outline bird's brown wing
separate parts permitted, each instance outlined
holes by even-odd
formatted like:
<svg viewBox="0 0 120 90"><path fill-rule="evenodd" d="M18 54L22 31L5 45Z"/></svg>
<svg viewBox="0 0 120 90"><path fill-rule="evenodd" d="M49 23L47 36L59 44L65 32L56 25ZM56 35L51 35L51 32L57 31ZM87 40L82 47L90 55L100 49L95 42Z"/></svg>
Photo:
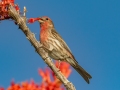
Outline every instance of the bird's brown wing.
<svg viewBox="0 0 120 90"><path fill-rule="evenodd" d="M51 32L53 36L54 34L54 36L58 41L59 39L62 45L71 55L73 59L77 62L75 59L75 57L73 56L71 51L65 42L62 38L57 32L55 29L52 29Z"/></svg>
<svg viewBox="0 0 120 90"><path fill-rule="evenodd" d="M84 79L87 83L89 83L89 79L91 79L92 78L90 74L85 71L78 63L75 59L74 56L73 56L71 51L65 42L59 34L53 29L51 32L58 41L59 39L62 45L71 55L71 57L66 59L67 62L80 74Z"/></svg>

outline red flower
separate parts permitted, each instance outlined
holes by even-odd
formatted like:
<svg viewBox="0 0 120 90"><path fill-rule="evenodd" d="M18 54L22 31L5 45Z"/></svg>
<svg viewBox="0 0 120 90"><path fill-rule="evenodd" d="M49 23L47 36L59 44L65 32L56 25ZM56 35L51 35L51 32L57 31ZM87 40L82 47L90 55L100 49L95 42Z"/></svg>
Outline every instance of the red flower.
<svg viewBox="0 0 120 90"><path fill-rule="evenodd" d="M17 84L13 81L12 81L10 86L9 86L7 90L66 90L62 87L62 83L58 80L60 79L57 79L54 73L48 68L44 69L39 69L39 74L42 78L42 82L39 84L35 83L34 80L32 80L29 82L26 81L21 83L22 84ZM69 76L71 72L70 65L69 64L65 62L61 62L61 64L59 66L60 71L67 77ZM55 64L58 68L58 62L55 62ZM0 88L0 90L4 90L4 88Z"/></svg>
<svg viewBox="0 0 120 90"><path fill-rule="evenodd" d="M30 18L28 21L28 23L33 23L38 20L40 19L38 18Z"/></svg>
<svg viewBox="0 0 120 90"><path fill-rule="evenodd" d="M20 12L19 11L20 9L18 5L14 4L14 0L1 0L0 3L0 20L3 20L11 18L10 17L8 13L8 8L10 4L16 9L16 11Z"/></svg>
<svg viewBox="0 0 120 90"><path fill-rule="evenodd" d="M60 82L58 78L57 80L57 78L54 73L54 72L49 69L44 69L46 70L39 69L39 73L41 77L42 75L43 81L42 79L41 89L44 90L63 90L65 89L60 86L62 85L61 80ZM69 76L71 72L70 65L69 64L65 62L61 62L60 65L59 64L58 65L59 62L55 62L55 64L58 68L58 66L59 65L60 72L61 71L68 79L68 75ZM51 75L51 79L50 77Z"/></svg>
<svg viewBox="0 0 120 90"><path fill-rule="evenodd" d="M4 90L4 88L2 87L0 87L0 90Z"/></svg>

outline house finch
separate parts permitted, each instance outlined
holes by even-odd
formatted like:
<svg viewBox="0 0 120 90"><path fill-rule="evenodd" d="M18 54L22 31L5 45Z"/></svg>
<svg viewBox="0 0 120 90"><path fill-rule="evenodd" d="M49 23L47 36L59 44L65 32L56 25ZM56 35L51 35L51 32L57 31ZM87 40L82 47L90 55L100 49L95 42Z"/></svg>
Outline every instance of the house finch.
<svg viewBox="0 0 120 90"><path fill-rule="evenodd" d="M84 79L87 83L89 83L89 79L92 78L91 75L86 72L78 63L73 55L71 51L65 42L62 38L56 31L54 27L54 25L51 19L45 16L40 18L39 17L38 21L40 24L41 31L40 32L40 39L41 45L42 43L44 48L48 53L48 54L52 59L57 60L68 62Z"/></svg>

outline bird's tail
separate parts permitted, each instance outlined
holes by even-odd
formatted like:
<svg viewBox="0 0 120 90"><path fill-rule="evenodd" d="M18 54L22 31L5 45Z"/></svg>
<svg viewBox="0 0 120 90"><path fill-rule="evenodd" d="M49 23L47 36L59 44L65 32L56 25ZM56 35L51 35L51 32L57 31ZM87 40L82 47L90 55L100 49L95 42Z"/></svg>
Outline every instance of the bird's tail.
<svg viewBox="0 0 120 90"><path fill-rule="evenodd" d="M75 60L71 59L67 60L67 63L68 61L70 65L83 77L85 81L89 84L89 79L93 78L91 76L91 75L86 72Z"/></svg>

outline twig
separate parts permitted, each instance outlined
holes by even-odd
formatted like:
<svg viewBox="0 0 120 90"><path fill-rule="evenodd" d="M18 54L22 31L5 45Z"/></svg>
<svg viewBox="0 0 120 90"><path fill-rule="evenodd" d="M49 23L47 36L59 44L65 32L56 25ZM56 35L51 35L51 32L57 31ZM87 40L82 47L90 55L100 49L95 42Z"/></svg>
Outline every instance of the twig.
<svg viewBox="0 0 120 90"><path fill-rule="evenodd" d="M35 37L35 34L31 32L29 28L27 27L26 22L26 17L25 16L21 17L14 8L14 7L10 5L9 8L9 15L11 18L12 19L16 22L19 27L23 32L26 36L26 37L34 47L36 51L42 58L45 62L51 69L56 75L59 80L63 83L66 88L66 90L76 90L73 84L67 80L65 76L58 70L60 69L57 69L55 65L54 65L52 61L49 57L47 52L42 48L42 44L39 44L41 43L37 41Z"/></svg>

